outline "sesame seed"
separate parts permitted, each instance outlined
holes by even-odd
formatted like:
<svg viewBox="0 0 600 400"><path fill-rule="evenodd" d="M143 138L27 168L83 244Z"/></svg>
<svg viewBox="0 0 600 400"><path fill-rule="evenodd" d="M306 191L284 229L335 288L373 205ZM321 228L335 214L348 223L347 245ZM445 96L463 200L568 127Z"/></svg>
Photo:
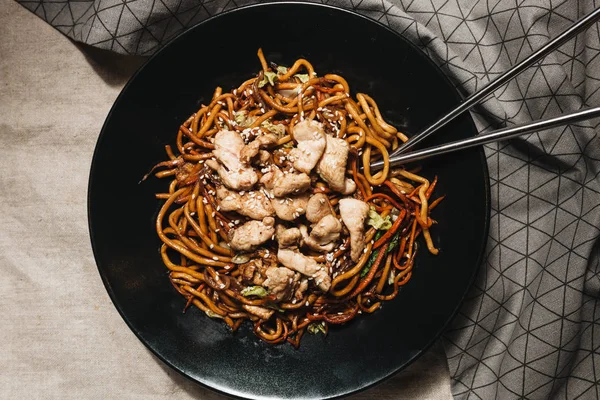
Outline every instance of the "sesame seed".
<svg viewBox="0 0 600 400"><path fill-rule="evenodd" d="M216 215L216 213L214 210L212 213L212 214L213 219Z"/></svg>
<svg viewBox="0 0 600 400"><path fill-rule="evenodd" d="M215 247L214 244L211 243L209 247L211 249L213 249Z"/></svg>
<svg viewBox="0 0 600 400"><path fill-rule="evenodd" d="M216 261L218 261L218 257L214 256L211 258Z"/></svg>

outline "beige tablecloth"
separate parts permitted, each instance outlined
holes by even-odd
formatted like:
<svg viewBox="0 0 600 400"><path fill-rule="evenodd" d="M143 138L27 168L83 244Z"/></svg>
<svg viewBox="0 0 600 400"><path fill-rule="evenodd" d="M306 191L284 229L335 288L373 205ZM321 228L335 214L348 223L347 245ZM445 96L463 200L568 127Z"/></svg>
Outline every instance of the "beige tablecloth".
<svg viewBox="0 0 600 400"><path fill-rule="evenodd" d="M172 399L224 399L180 376L153 356L126 326L111 302L100 279L93 257L88 232L86 202L89 169L95 144L103 122L118 92L144 59L127 58L75 44L12 0L0 0L0 273L0 316L0 399L105 399L109 398ZM451 399L446 361L441 346L437 345L423 357L397 376L369 390L351 397L355 399L394 399L398 398Z"/></svg>

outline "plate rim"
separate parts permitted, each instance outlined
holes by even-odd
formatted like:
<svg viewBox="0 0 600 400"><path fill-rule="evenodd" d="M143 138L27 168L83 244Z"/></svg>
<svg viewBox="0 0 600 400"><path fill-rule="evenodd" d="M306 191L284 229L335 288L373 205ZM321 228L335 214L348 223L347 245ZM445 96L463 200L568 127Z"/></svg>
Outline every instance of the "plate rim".
<svg viewBox="0 0 600 400"><path fill-rule="evenodd" d="M144 340L118 304L111 284L106 276L101 270L97 245L94 236L91 208L92 201L91 191L95 174L98 155L109 121L127 91L137 77L156 58L171 45L199 27L227 15L244 11L248 9L277 6L312 7L316 9L326 9L360 18L378 26L393 34L422 55L429 64L440 72L442 78L452 87L458 103L463 101L465 97L440 66L435 63L424 51L398 31L368 16L352 10L333 5L303 0L299 1L271 1L240 6L211 16L187 28L166 42L141 65L132 75L120 91L106 116L97 138L92 156L88 179L87 196L87 209L88 231L97 271L100 276L106 291L113 305L129 329L142 344L150 351L152 355L181 376L201 387L224 396L239 399L250 399L235 393L227 392L199 381L174 365ZM323 399L339 399L345 396L361 393L383 383L405 369L412 364L432 347L434 343L440 339L451 323L456 317L472 287L485 258L485 250L488 243L491 212L491 186L488 166L483 147L479 147L478 152L483 172L485 216L483 230L485 234L478 250L477 264L470 276L465 290L456 306L440 330L435 333L431 340L399 367L361 388L330 396ZM473 116L469 113L468 118L475 132L478 132Z"/></svg>

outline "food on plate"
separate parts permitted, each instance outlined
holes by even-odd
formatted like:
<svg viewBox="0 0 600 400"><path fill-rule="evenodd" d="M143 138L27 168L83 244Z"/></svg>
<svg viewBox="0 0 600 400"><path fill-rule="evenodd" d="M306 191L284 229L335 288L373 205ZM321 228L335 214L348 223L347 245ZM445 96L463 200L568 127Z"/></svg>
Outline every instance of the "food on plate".
<svg viewBox="0 0 600 400"><path fill-rule="evenodd" d="M156 220L156 230L162 242L160 253L175 289L188 300L185 309L193 304L212 318L221 319L235 331L246 321L251 322L255 335L269 343L289 342L297 347L305 333L327 333L331 325L343 324L363 313L371 313L396 296L400 288L410 280L421 236L429 252L438 254L429 232L435 222L429 214L444 197L432 198L437 178L430 181L414 170L389 168L388 154L408 138L385 121L374 99L363 93L352 94L346 79L336 74L318 75L309 61L300 58L288 67L268 62L259 48L260 72L229 92L217 87L209 104L203 105L181 125L174 140L176 147L166 146L168 160L158 163L151 171L156 177L170 179L168 190L155 196L164 201ZM384 169L375 173L368 167L373 160L384 160Z"/></svg>

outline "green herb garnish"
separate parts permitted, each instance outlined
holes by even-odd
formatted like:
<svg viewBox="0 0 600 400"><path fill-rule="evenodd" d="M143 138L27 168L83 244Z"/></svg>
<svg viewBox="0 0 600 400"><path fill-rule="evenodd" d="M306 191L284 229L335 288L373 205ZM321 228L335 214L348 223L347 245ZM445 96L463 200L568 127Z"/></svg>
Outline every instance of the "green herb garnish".
<svg viewBox="0 0 600 400"><path fill-rule="evenodd" d="M306 83L309 79L309 75L307 74L295 74L294 76L298 78L302 83Z"/></svg>
<svg viewBox="0 0 600 400"><path fill-rule="evenodd" d="M384 218L379 214L377 212L373 206L371 206L369 211L368 216L367 224L379 230L388 230L392 227L392 223L389 215Z"/></svg>
<svg viewBox="0 0 600 400"><path fill-rule="evenodd" d="M260 286L250 286L243 289L242 288L241 294L246 297L250 296L254 296L263 297L267 296L268 294L267 290L264 287Z"/></svg>
<svg viewBox="0 0 600 400"><path fill-rule="evenodd" d="M360 275L361 278L366 276L371 268L377 257L379 253L379 250L377 250L372 253L362 269ZM386 255L390 253L399 243L399 233L396 233L391 239L386 251ZM383 235L383 231L378 231L375 236L375 240L379 239ZM380 233L379 237L376 236Z"/></svg>
<svg viewBox="0 0 600 400"><path fill-rule="evenodd" d="M263 73L263 79L258 83L258 87L261 88L265 86L268 82L272 87L275 83L275 79L277 78L277 74L274 72L268 71Z"/></svg>
<svg viewBox="0 0 600 400"><path fill-rule="evenodd" d="M325 324L326 323L322 321L320 322L314 322L310 323L307 327L307 331L312 334L316 334L321 333L326 334Z"/></svg>

